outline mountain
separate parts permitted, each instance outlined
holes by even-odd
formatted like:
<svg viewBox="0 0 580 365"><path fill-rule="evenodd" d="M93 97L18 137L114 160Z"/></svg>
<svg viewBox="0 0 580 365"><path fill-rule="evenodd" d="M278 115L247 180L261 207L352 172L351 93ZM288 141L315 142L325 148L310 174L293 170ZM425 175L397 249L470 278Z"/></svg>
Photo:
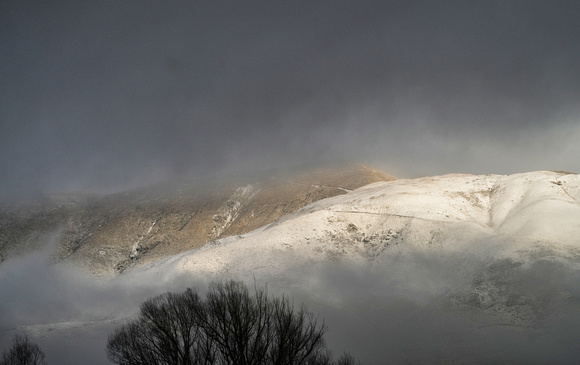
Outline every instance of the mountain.
<svg viewBox="0 0 580 365"><path fill-rule="evenodd" d="M92 227L82 245L68 256L64 255L61 263L80 262L97 274L116 272L114 265L90 263L117 237L133 237L122 249L128 263L119 275L104 281L82 276L67 265L52 265L42 268L39 259L11 258L0 264L0 286L10 299L0 303L0 313L5 313L3 328L20 328L48 346L56 358L68 348L104 348L107 333L131 316L143 299L167 290L180 290L184 287L204 288L208 281L232 278L267 287L270 294L291 296L325 318L330 348L350 352L364 363L456 363L467 364L494 363L576 363L580 353L577 337L580 327L580 175L565 172L543 171L505 175L473 175L455 174L414 179L392 179L387 175L359 165L344 169L288 174L249 182L240 180L204 188L181 183L147 188L97 199L87 197L58 211L79 226L65 229L59 235L60 242L71 242L70 236L81 237L81 227ZM199 240L188 245L170 244L146 245L157 240L173 242L201 232ZM12 281L20 277L32 286L30 293ZM187 211L188 202L204 203L203 207ZM130 260L134 242L139 242L136 259ZM103 362L103 353L99 352L94 363ZM60 362L76 362L69 357ZM277 219L266 219L272 213Z"/></svg>
<svg viewBox="0 0 580 365"><path fill-rule="evenodd" d="M347 192L375 181L393 180L393 177L370 167L352 164L323 168L297 169L293 171L270 171L259 176L227 175L197 180L186 180L163 183L130 191L104 196L59 195L16 209L3 209L0 213L0 261L14 254L26 252L39 247L51 237L57 241L58 259L80 264L96 275L114 275L128 268L194 248L223 237L243 234L275 221L279 218L315 201Z"/></svg>
<svg viewBox="0 0 580 365"><path fill-rule="evenodd" d="M540 266L556 266L571 270L580 269L580 175L556 172L535 172L507 176L495 175L450 175L409 180L403 179L373 183L349 193L315 202L257 231L212 242L198 249L153 264L143 270L174 275L179 271L207 277L256 277L277 280L283 279L292 285L304 285L299 267L314 267L322 263L335 262L352 264L382 270L396 258L401 261L415 254L426 254L457 265L452 270L462 270L470 279L447 298L458 306L480 308L495 315L499 321L516 325L532 325L546 313L541 307L545 301L569 300L571 294L564 284L556 286L545 293L527 293L513 280Z"/></svg>

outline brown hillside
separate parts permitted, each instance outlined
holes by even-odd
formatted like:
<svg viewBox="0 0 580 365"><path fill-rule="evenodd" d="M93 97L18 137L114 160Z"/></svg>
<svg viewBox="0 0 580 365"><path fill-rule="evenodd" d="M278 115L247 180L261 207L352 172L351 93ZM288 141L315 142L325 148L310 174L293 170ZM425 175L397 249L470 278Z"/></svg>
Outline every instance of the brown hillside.
<svg viewBox="0 0 580 365"><path fill-rule="evenodd" d="M104 275L118 273L130 266L146 264L154 260L198 247L210 241L229 236L243 234L273 222L281 217L317 200L341 194L376 181L394 180L392 176L363 165L346 166L271 174L262 178L223 178L218 180L196 182L192 181L169 184L162 184L107 196L79 201L72 205L63 204L42 208L37 207L33 214L25 212L17 213L4 211L0 220L4 234L0 238L0 253L5 256L18 251L25 251L38 245L50 231L60 229L58 236L59 247L58 254L59 259L80 263L96 275Z"/></svg>

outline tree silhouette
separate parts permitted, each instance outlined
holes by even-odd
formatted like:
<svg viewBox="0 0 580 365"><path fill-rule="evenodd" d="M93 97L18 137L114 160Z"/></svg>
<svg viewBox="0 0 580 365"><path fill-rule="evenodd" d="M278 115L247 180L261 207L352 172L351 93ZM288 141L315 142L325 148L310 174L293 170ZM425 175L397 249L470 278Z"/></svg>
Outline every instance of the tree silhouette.
<svg viewBox="0 0 580 365"><path fill-rule="evenodd" d="M27 336L16 335L13 339L12 346L9 350L5 350L0 361L0 365L38 365L45 364L45 355L35 343L30 342Z"/></svg>
<svg viewBox="0 0 580 365"><path fill-rule="evenodd" d="M109 338L106 350L108 358L114 363L123 365L162 364L196 365L200 364L273 365L307 364L326 365L335 364L324 342L325 325L302 305L297 310L287 297L278 298L270 297L265 290L256 288L252 294L242 282L231 281L224 283L212 283L204 300L195 290L189 289L181 293L168 293L149 299L141 305L139 318L117 329ZM345 353L336 364L345 365L354 364L353 357Z"/></svg>

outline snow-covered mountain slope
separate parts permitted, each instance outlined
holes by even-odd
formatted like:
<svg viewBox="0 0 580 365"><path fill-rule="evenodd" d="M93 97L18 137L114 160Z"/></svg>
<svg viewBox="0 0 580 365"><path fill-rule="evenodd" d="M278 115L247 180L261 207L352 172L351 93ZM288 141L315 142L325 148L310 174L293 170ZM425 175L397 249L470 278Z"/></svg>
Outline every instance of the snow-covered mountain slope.
<svg viewBox="0 0 580 365"><path fill-rule="evenodd" d="M355 312L371 324L385 313L375 311L394 298L405 298L432 314L440 310L453 316L470 314L479 318L471 324L477 328L498 328L504 326L520 328L560 327L553 323L565 317L572 323L580 323L580 208L580 175L543 171L504 176L451 175L373 183L349 193L316 202L266 227L248 234L217 241L195 250L157 262L132 275L148 275L170 282L172 277L187 275L218 279L232 277L273 283L284 291L299 293L328 311L329 306Z"/></svg>
<svg viewBox="0 0 580 365"><path fill-rule="evenodd" d="M449 175L416 179L373 183L349 193L316 202L293 213L268 226L251 233L212 242L199 249L151 265L146 270L169 271L182 271L219 275L235 275L282 272L294 266L327 261L349 261L374 265L380 265L391 256L422 250L437 252L467 252L476 250L477 242L484 240L498 243L493 254L509 255L539 247L557 252L559 260L569 259L570 266L580 264L575 261L580 249L580 179L578 175L544 171L506 176L494 175Z"/></svg>

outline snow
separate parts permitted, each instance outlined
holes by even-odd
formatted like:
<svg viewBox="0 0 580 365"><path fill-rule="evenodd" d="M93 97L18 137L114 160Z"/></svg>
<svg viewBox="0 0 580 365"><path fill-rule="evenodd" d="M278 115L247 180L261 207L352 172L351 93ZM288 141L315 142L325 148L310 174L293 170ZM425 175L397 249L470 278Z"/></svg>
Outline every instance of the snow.
<svg viewBox="0 0 580 365"><path fill-rule="evenodd" d="M389 255L435 249L439 252L457 252L474 249L470 246L483 239L507 242L499 251L507 256L533 245L545 245L563 251L580 248L576 233L580 231L580 178L576 175L545 171L508 175L449 175L373 183L346 194L316 202L268 226L246 235L213 242L200 248L154 264L145 269L172 275L184 272L222 277L241 276L281 275L301 266L336 261L382 265ZM236 192L236 201L252 194L250 188L243 192Z"/></svg>
<svg viewBox="0 0 580 365"><path fill-rule="evenodd" d="M139 255L140 245L141 241L145 238L146 235L150 234L157 222L155 219L145 234L140 236L138 240L133 244L130 256L131 259L136 259ZM102 254L101 253L101 252L102 251L98 252L102 255L105 254L104 250Z"/></svg>
<svg viewBox="0 0 580 365"><path fill-rule="evenodd" d="M214 226L212 229L212 234L214 238L218 238L235 220L239 215L244 205L252 199L260 190L251 185L246 185L246 186L237 188L232 196L219 208L217 213L213 216Z"/></svg>

